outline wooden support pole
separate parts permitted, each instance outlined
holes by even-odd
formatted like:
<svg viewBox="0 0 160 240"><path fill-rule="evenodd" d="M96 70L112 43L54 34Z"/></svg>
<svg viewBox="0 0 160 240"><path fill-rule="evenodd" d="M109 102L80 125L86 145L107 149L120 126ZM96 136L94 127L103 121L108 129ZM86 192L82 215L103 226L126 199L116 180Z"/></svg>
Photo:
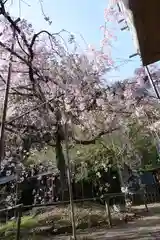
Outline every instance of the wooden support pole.
<svg viewBox="0 0 160 240"><path fill-rule="evenodd" d="M66 156L66 160L67 172L68 184L69 190L70 206L71 219L72 225L72 232L73 240L76 240L76 229L75 220L74 207L73 194L72 187L71 174L71 170L69 154L68 137L68 122L66 117L65 126L65 140Z"/></svg>
<svg viewBox="0 0 160 240"><path fill-rule="evenodd" d="M109 198L106 200L105 201L106 215L107 216L108 224L109 228L112 228L112 222L110 209L109 204Z"/></svg>
<svg viewBox="0 0 160 240"><path fill-rule="evenodd" d="M18 208L18 212L17 221L17 227L16 240L20 240L20 233L21 223L22 211L22 207L21 204Z"/></svg>

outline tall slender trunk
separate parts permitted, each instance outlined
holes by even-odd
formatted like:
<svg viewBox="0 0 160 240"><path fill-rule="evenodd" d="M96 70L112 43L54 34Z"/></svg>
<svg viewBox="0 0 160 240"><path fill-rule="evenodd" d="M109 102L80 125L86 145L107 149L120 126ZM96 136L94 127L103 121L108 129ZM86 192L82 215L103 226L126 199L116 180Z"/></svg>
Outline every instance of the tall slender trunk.
<svg viewBox="0 0 160 240"><path fill-rule="evenodd" d="M67 182L66 165L65 158L62 145L62 141L64 140L64 134L63 129L61 123L61 113L59 109L59 107L57 107L56 117L57 127L55 135L55 149L56 155L57 167L59 171L60 175L61 189L62 198L63 200L67 198L68 198L68 186Z"/></svg>

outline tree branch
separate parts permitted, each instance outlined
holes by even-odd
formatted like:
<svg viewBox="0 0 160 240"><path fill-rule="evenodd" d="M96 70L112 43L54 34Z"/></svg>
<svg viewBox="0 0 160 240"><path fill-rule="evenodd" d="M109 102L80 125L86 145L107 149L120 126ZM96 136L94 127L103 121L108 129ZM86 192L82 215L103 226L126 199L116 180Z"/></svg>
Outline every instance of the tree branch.
<svg viewBox="0 0 160 240"><path fill-rule="evenodd" d="M116 128L112 128L108 130L104 130L102 131L97 135L93 138L89 140L83 140L77 139L73 137L73 141L74 140L76 144L80 144L84 145L95 144L96 143L96 139L97 140L101 137L105 135L113 132L120 129L120 127L114 127Z"/></svg>

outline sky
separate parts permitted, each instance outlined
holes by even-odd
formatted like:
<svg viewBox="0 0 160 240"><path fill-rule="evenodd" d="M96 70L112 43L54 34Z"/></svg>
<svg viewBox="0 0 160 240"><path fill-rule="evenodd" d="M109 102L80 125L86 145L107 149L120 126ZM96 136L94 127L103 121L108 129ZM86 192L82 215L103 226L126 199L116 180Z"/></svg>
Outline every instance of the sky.
<svg viewBox="0 0 160 240"><path fill-rule="evenodd" d="M93 45L96 49L100 48L100 42L102 38L102 33L100 28L104 23L104 10L107 6L107 0L83 0L79 1L75 0L42 0L45 14L51 18L53 24L49 25L44 19L39 1L41 0L21 0L10 0L12 3L8 9L10 13L14 16L19 16L28 20L32 24L36 31L46 29L53 33L54 32L59 32L62 28L74 34L78 42L82 48L85 48L85 44L81 38L80 33L88 44ZM108 77L113 81L130 77L132 77L136 68L140 66L140 60L136 57L132 59L129 59L129 56L135 53L135 51L130 32L126 31L121 31L119 26L116 22L112 27L113 33L116 36L117 40L113 40L112 45L112 56L115 63L116 69L110 72Z"/></svg>

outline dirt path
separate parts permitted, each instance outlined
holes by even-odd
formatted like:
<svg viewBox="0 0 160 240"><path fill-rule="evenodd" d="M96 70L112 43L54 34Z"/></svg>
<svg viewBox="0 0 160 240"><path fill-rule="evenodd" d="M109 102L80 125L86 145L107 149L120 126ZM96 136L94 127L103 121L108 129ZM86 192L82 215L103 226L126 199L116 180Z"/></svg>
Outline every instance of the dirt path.
<svg viewBox="0 0 160 240"><path fill-rule="evenodd" d="M129 223L120 228L114 228L109 230L105 233L104 234L104 239L107 240L113 240L111 239L118 240L144 240L149 240L160 239L160 204L151 204L147 207L149 207L149 213L146 213L141 219L137 220L134 222ZM144 206L139 206L138 208L140 211L143 207ZM98 236L98 234L96 237L97 240Z"/></svg>

